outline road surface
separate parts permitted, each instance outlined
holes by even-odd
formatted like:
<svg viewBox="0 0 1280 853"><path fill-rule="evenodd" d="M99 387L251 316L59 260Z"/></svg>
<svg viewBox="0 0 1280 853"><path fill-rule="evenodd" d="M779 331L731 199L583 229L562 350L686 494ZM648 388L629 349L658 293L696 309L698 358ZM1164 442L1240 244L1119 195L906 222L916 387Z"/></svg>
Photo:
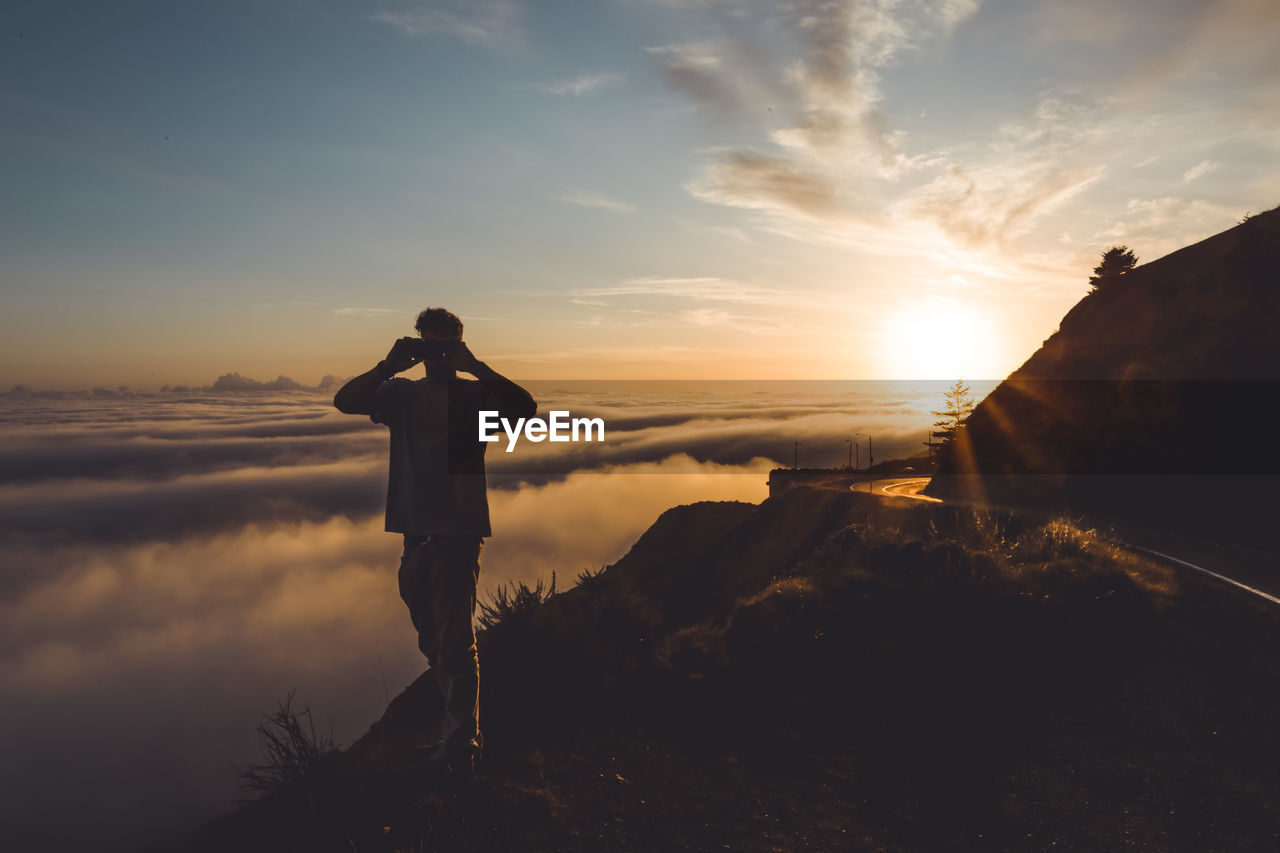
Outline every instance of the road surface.
<svg viewBox="0 0 1280 853"><path fill-rule="evenodd" d="M1132 549L1207 577L1258 600L1280 607L1280 555L1131 526L1100 524L1110 528ZM926 477L894 477L851 485L853 492L866 490L883 497L892 497L938 503L943 501L920 493L930 480Z"/></svg>
<svg viewBox="0 0 1280 853"><path fill-rule="evenodd" d="M941 503L941 500L919 493L929 482L930 478L890 478L874 481L874 491L879 494L896 497L901 497L930 502Z"/></svg>

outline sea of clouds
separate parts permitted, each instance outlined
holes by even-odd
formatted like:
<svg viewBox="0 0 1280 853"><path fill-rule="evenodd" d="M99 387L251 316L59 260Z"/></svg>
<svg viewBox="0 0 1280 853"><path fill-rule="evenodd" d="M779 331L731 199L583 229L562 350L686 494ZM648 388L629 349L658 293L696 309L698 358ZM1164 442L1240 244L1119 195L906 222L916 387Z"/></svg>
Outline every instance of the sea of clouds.
<svg viewBox="0 0 1280 853"><path fill-rule="evenodd" d="M22 389L0 396L0 745L0 787L11 793L0 834L29 849L83 846L99 849L165 832L227 809L238 788L231 764L248 765L259 759L254 727L291 689L341 745L356 739L424 666L395 583L401 537L383 532L387 429L332 409L330 395L314 391L37 393ZM605 442L572 444L520 443L512 454L488 448L493 537L485 543L480 598L505 582L546 580L554 571L562 589L583 569L611 564L667 507L699 500L764 500L768 470L799 456L801 466L844 466L854 433L872 434L877 460L916 454L941 400L941 384L798 382L529 382L542 413L555 408L605 420Z"/></svg>

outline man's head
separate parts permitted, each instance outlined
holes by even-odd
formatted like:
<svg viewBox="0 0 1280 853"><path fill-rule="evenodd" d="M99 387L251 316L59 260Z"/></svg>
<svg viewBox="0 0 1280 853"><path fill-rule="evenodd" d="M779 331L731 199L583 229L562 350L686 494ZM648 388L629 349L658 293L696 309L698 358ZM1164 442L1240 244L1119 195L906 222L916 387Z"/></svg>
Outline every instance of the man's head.
<svg viewBox="0 0 1280 853"><path fill-rule="evenodd" d="M424 310L418 316L415 327L426 345L420 352L428 377L448 379L455 375L453 368L447 364L448 347L454 342L462 340L463 324L457 316L443 308L430 307ZM442 345L438 347L432 345L437 342Z"/></svg>
<svg viewBox="0 0 1280 853"><path fill-rule="evenodd" d="M463 331L463 324L457 316L443 308L430 307L419 313L415 326L423 340L446 340L461 339Z"/></svg>

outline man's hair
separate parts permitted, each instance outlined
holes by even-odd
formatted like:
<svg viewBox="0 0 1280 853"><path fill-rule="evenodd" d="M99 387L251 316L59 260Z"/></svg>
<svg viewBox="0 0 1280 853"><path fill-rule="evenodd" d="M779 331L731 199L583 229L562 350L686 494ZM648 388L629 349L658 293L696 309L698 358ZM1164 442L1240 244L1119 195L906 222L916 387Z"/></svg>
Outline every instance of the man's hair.
<svg viewBox="0 0 1280 853"><path fill-rule="evenodd" d="M415 327L421 335L429 333L443 337L454 337L461 338L463 330L463 324L457 316L445 309L436 307L429 307L421 312L418 316Z"/></svg>

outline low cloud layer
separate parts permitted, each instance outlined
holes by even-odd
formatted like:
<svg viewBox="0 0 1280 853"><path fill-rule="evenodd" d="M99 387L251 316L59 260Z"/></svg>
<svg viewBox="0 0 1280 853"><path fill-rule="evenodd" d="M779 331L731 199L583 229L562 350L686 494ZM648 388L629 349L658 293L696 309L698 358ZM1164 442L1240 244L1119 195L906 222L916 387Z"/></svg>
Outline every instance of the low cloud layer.
<svg viewBox="0 0 1280 853"><path fill-rule="evenodd" d="M12 400L0 417L0 688L6 761L0 773L5 790L23 792L6 836L51 848L159 833L225 808L237 790L228 764L256 761L255 725L291 688L343 744L357 737L423 666L394 583L401 539L383 531L386 430L363 418L336 415L324 394L193 395ZM881 458L922 441L934 390L833 383L530 383L544 413L553 407L607 420L607 442L597 445L522 445L516 455L490 451L492 538L485 544L481 598L501 584L550 578L570 586L579 572L613 563L667 507L699 500L763 500L768 472L800 442L802 464L844 464L850 432L873 432ZM70 808L82 817L75 828L58 818Z"/></svg>
<svg viewBox="0 0 1280 853"><path fill-rule="evenodd" d="M262 522L320 522L336 515L355 520L378 512L385 494L386 429L364 418L336 414L325 396L277 399L266 396L194 403L154 399L115 402L103 409L84 399L10 410L0 427L0 540L12 548L83 542L173 541ZM803 465L838 465L847 459L847 439L860 432L872 434L879 460L918 453L940 391L927 387L896 392L888 383L664 384L655 388L622 382L580 386L533 383L543 413L556 409L605 420L605 442L566 444L520 442L510 455L497 443L487 455L495 492L563 478L576 471L655 462L680 454L702 461L741 466L760 458L789 464L799 441ZM50 422L36 429L30 421L44 417Z"/></svg>
<svg viewBox="0 0 1280 853"><path fill-rule="evenodd" d="M253 731L258 719L292 688L344 745L359 735L424 667L395 586L400 538L384 533L380 512L357 521L338 516L322 522L260 522L222 533L171 540L6 551L4 571L29 574L18 590L8 590L0 610L0 704L4 709L4 790L26 792L21 805L32 824L13 828L17 838L37 826L44 841L67 809L77 812L82 836L138 838L226 808L237 790L227 763L249 764L258 759ZM769 462L736 468L682 459L571 475L561 481L491 496L496 537L484 548L480 597L502 584L557 576L562 588L580 571L614 562L664 508L701 499L761 500ZM49 568L33 577L32 564Z"/></svg>

